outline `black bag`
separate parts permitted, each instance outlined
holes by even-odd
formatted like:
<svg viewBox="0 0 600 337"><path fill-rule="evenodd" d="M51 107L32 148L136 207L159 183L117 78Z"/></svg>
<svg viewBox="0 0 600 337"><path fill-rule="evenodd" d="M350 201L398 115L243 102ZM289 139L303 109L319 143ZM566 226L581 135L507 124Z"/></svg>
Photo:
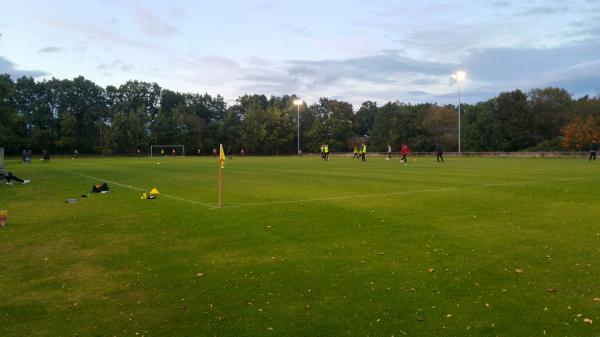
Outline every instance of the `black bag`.
<svg viewBox="0 0 600 337"><path fill-rule="evenodd" d="M92 190L91 192L96 193L100 193L105 191L109 191L110 188L109 187L106 182L101 183L103 184L99 184L93 185Z"/></svg>

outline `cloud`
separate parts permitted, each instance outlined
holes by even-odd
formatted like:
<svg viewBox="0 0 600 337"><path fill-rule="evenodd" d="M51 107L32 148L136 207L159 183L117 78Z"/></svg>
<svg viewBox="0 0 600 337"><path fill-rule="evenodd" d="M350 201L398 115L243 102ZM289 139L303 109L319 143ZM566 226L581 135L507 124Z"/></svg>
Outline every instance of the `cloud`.
<svg viewBox="0 0 600 337"><path fill-rule="evenodd" d="M305 36L310 37L314 36L314 35L307 26L297 26L287 23L285 23L280 25L275 29L287 32L289 34L296 36Z"/></svg>
<svg viewBox="0 0 600 337"><path fill-rule="evenodd" d="M432 75L447 74L452 72L456 67L456 65L444 63L423 61L414 59L400 55L398 51L390 50L375 55L339 60L305 61L289 61L289 73L299 76L313 77L317 80L322 79L326 79L328 84L335 83L336 80L347 78L380 84L387 83L394 83L399 76L405 76L413 74Z"/></svg>
<svg viewBox="0 0 600 337"><path fill-rule="evenodd" d="M131 71L134 69L134 65L126 63L121 59L118 59L118 58L108 63L102 63L98 65L98 69L103 71L103 74L111 74L110 71L119 70L126 73Z"/></svg>
<svg viewBox="0 0 600 337"><path fill-rule="evenodd" d="M510 3L507 1L493 1L491 4L492 7L501 9L510 7Z"/></svg>
<svg viewBox="0 0 600 337"><path fill-rule="evenodd" d="M118 33L93 25L84 23L68 22L45 17L46 22L51 26L73 33L83 35L87 38L84 43L94 40L101 40L107 42L112 46L116 44L127 47L134 47L156 50L160 50L164 49L160 45L143 41L139 39L129 38Z"/></svg>
<svg viewBox="0 0 600 337"><path fill-rule="evenodd" d="M274 65L270 63L268 67L253 64L254 68L247 67L240 69L240 74L237 83L240 92L255 92L269 94L282 94L297 93L309 100L316 101L320 97L335 97L347 100L357 107L365 100L375 100L381 102L399 99L408 99L412 101L425 101L435 95L436 88L443 84L445 80L452 71L456 69L456 65L437 62L430 62L408 58L395 50L387 50L374 55L337 60L329 59L315 61L311 60L290 60Z"/></svg>
<svg viewBox="0 0 600 337"><path fill-rule="evenodd" d="M500 82L512 82L517 85L552 80L552 76L557 76L557 72L584 64L600 60L600 44L586 41L581 43L551 48L493 48L472 52L463 63L465 67L476 80Z"/></svg>
<svg viewBox="0 0 600 337"><path fill-rule="evenodd" d="M526 9L522 14L522 15L527 16L539 16L557 14L561 14L561 15L569 11L569 7L563 7L543 6L534 6L536 7L531 7Z"/></svg>
<svg viewBox="0 0 600 337"><path fill-rule="evenodd" d="M277 7L276 2L273 2L263 1L258 3L250 5L249 7L251 10L258 11L270 11L276 9L277 9Z"/></svg>
<svg viewBox="0 0 600 337"><path fill-rule="evenodd" d="M135 10L135 15L136 21L142 31L147 35L153 37L166 37L174 35L179 34L179 32L176 28L164 21L146 8L140 5L138 5Z"/></svg>
<svg viewBox="0 0 600 337"><path fill-rule="evenodd" d="M32 77L39 77L48 75L48 73L42 71L32 70L25 70L17 69L15 64L0 55L0 74L4 74L6 73L10 75L14 78L18 78L23 76Z"/></svg>
<svg viewBox="0 0 600 337"><path fill-rule="evenodd" d="M51 46L47 46L47 47L42 48L37 51L40 53L53 53L58 52L64 50L64 48L60 47Z"/></svg>

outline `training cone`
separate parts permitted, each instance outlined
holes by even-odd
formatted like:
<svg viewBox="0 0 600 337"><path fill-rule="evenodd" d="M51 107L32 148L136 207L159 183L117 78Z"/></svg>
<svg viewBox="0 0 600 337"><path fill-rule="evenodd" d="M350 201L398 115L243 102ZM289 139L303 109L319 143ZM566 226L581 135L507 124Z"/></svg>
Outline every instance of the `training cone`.
<svg viewBox="0 0 600 337"><path fill-rule="evenodd" d="M151 195L160 195L160 193L156 188L152 188L150 192L148 193Z"/></svg>

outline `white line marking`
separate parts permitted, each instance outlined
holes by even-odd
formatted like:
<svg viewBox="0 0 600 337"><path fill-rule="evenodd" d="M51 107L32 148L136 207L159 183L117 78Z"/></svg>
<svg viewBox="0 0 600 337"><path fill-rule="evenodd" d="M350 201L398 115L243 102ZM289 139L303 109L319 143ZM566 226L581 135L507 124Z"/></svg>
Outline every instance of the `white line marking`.
<svg viewBox="0 0 600 337"><path fill-rule="evenodd" d="M440 192L465 189L503 186L522 185L562 181L570 181L597 178L599 177L577 177L573 178L566 178L542 180L517 182L505 183L482 184L469 186L463 186L421 190L392 192L386 193L366 194L360 195L338 196L309 199L265 202L249 203L245 205L225 206L221 208L235 208L253 206L273 205L278 204L295 203L310 202L323 201L338 200L359 198L378 197L423 193L432 192Z"/></svg>
<svg viewBox="0 0 600 337"><path fill-rule="evenodd" d="M505 186L522 185L541 183L545 183L561 181L570 181L590 179L599 177L589 176L591 177L583 177L565 178L541 180L501 183L482 184L469 186L462 186L420 190L370 194L326 197L321 198L277 201L265 202L235 203L231 203L237 205L225 206L221 209L269 205L324 201L351 199L360 198L379 197L414 194L432 192L440 192L466 189ZM143 189L100 178L86 175L72 171L56 169L55 170L80 176L95 180L105 181L115 185L134 190L141 191L146 191ZM162 196L173 199L199 205L213 209L218 209L217 204L204 203L161 193Z"/></svg>
<svg viewBox="0 0 600 337"><path fill-rule="evenodd" d="M129 185L126 185L113 181L101 178L91 176L87 175L77 172L67 170L55 169L55 170L80 176L98 181L103 181L119 186L133 190L145 192L147 190L140 188ZM164 197L185 202L203 206L211 208L217 208L216 206L208 203L204 203L196 201L175 196L161 193L160 195Z"/></svg>

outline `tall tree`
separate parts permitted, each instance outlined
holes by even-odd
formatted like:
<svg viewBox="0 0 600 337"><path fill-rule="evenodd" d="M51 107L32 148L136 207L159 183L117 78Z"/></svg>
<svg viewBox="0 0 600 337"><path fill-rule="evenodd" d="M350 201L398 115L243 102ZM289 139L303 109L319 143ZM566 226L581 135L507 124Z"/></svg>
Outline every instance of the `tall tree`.
<svg viewBox="0 0 600 337"><path fill-rule="evenodd" d="M533 137L531 132L530 115L530 109L528 104L527 97L523 92L519 90L501 93L496 100L498 113L502 123L503 135L502 148L506 151L513 151L527 148L533 144Z"/></svg>

